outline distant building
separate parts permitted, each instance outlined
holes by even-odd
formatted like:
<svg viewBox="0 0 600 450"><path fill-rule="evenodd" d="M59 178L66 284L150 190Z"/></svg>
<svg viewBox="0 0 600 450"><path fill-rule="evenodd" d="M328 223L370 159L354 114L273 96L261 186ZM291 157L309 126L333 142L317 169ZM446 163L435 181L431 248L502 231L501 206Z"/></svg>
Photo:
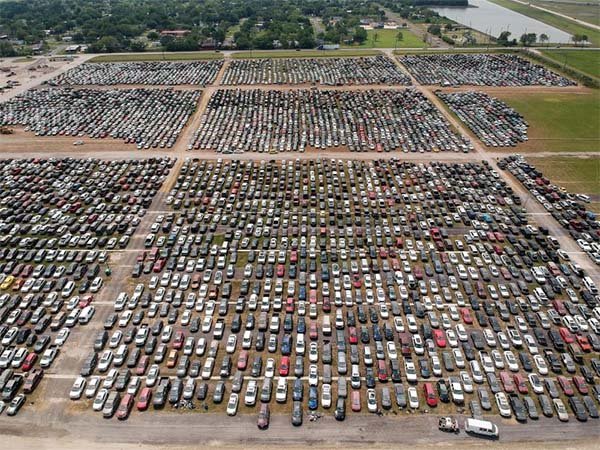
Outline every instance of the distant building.
<svg viewBox="0 0 600 450"><path fill-rule="evenodd" d="M67 47L66 46L65 52L68 53L75 53L79 51L81 47L80 45L76 44L75 44Z"/></svg>
<svg viewBox="0 0 600 450"><path fill-rule="evenodd" d="M318 47L318 50L338 50L340 47L340 45L338 44L323 44Z"/></svg>
<svg viewBox="0 0 600 450"><path fill-rule="evenodd" d="M213 50L217 48L217 42L211 37L209 37L201 42L199 47L203 50Z"/></svg>
<svg viewBox="0 0 600 450"><path fill-rule="evenodd" d="M161 37L162 36L168 36L176 38L181 38L186 36L192 32L189 30L164 30L160 32Z"/></svg>
<svg viewBox="0 0 600 450"><path fill-rule="evenodd" d="M63 36L62 39L63 42L71 42L73 39L73 37L71 36Z"/></svg>

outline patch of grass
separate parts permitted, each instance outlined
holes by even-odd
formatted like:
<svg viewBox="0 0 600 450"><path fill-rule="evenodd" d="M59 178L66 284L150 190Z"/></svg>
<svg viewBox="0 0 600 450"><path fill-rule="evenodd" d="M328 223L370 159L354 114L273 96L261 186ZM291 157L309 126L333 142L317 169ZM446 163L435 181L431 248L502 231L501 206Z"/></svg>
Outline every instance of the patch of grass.
<svg viewBox="0 0 600 450"><path fill-rule="evenodd" d="M348 46L351 48L396 48L396 36L400 30L401 33L402 31L403 39L397 42L397 48L424 48L428 46L421 38L410 31L406 29L399 30L389 29L378 29L374 30L367 30L368 39L360 45ZM377 41L373 40L377 34Z"/></svg>
<svg viewBox="0 0 600 450"><path fill-rule="evenodd" d="M544 55L560 64L568 66L594 77L600 78L600 51L584 50L565 50L549 49L541 51Z"/></svg>
<svg viewBox="0 0 600 450"><path fill-rule="evenodd" d="M532 164L554 183L565 188L568 192L575 193L581 193L596 197L600 197L600 157L563 157L537 158L533 157L526 160Z"/></svg>
<svg viewBox="0 0 600 450"><path fill-rule="evenodd" d="M296 51L292 50L276 51L251 51L237 52L232 54L232 58L237 59L260 58L281 58L332 57L344 57L367 56L375 56L381 54L381 52L377 50L362 50L357 48L346 50L342 49L338 50L304 50Z"/></svg>
<svg viewBox="0 0 600 450"><path fill-rule="evenodd" d="M598 14L598 5L593 5L586 2L588 4L576 4L571 1L563 3L555 1L543 1L535 0L530 2L538 6L546 8L592 24L600 25L600 14Z"/></svg>
<svg viewBox="0 0 600 450"><path fill-rule="evenodd" d="M548 92L538 93L508 92L494 95L502 100L524 116L530 126L528 131L529 141L517 147L518 151L597 151L600 140L600 131L598 127L600 120L600 94L596 90L582 93L556 93Z"/></svg>
<svg viewBox="0 0 600 450"><path fill-rule="evenodd" d="M116 62L139 61L170 61L193 60L218 59L222 59L223 57L222 53L210 52L176 52L168 53L143 53L121 54L114 55L110 54L99 56L92 59L88 62Z"/></svg>
<svg viewBox="0 0 600 450"><path fill-rule="evenodd" d="M492 2L504 7L540 21L560 29L572 35L579 34L587 35L590 42L595 46L600 46L600 32L584 26L572 21L532 7L514 2L510 0L491 0ZM518 36L512 36L514 37L518 39Z"/></svg>

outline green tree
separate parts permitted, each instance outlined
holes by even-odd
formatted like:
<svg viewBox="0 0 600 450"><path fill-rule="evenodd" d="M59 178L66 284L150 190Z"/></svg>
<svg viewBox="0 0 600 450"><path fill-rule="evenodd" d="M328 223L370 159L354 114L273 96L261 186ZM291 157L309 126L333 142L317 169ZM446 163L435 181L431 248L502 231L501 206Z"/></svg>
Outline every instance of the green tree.
<svg viewBox="0 0 600 450"><path fill-rule="evenodd" d="M363 44L368 38L368 34L366 30L364 28L360 27L356 27L354 30L353 38L354 42L358 43L359 44Z"/></svg>
<svg viewBox="0 0 600 450"><path fill-rule="evenodd" d="M429 26L427 30L430 34L437 36L441 36L441 28L440 26L436 24L433 24Z"/></svg>
<svg viewBox="0 0 600 450"><path fill-rule="evenodd" d="M160 35L155 31L150 31L149 33L148 31L147 37L149 40L154 41L158 40L160 37Z"/></svg>
<svg viewBox="0 0 600 450"><path fill-rule="evenodd" d="M403 39L403 33L400 31L398 31L395 36L395 48L397 48L398 44L399 41L400 43Z"/></svg>
<svg viewBox="0 0 600 450"><path fill-rule="evenodd" d="M374 47L377 45L375 45L379 39L379 34L376 32L374 32L372 38L372 46Z"/></svg>
<svg viewBox="0 0 600 450"><path fill-rule="evenodd" d="M537 35L534 33L526 33L522 34L519 40L522 45L525 46L529 46L535 43L537 39Z"/></svg>
<svg viewBox="0 0 600 450"><path fill-rule="evenodd" d="M549 37L544 33L541 33L539 37L539 41L543 44L547 43L549 41Z"/></svg>
<svg viewBox="0 0 600 450"><path fill-rule="evenodd" d="M0 57L9 57L17 55L11 43L7 41L0 41Z"/></svg>
<svg viewBox="0 0 600 450"><path fill-rule="evenodd" d="M146 43L140 40L133 40L130 45L130 49L135 52L144 52L146 49Z"/></svg>

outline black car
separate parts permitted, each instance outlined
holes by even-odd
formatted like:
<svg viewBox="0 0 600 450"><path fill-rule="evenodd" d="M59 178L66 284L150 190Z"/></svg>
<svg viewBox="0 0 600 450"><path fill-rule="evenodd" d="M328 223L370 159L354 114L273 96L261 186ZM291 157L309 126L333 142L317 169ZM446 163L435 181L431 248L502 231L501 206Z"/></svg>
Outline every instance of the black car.
<svg viewBox="0 0 600 450"><path fill-rule="evenodd" d="M518 395L514 394L509 394L509 401L514 414L517 421L521 422L525 422L527 419L527 414L523 402Z"/></svg>
<svg viewBox="0 0 600 450"><path fill-rule="evenodd" d="M302 405L301 401L294 401L293 403L292 412L292 416L291 421L292 425L297 426L301 426L303 422L303 414Z"/></svg>
<svg viewBox="0 0 600 450"><path fill-rule="evenodd" d="M334 414L334 416L337 421L341 421L345 420L346 412L346 410L345 399L341 397L338 397L336 407Z"/></svg>
<svg viewBox="0 0 600 450"><path fill-rule="evenodd" d="M585 407L582 401L576 396L571 396L573 397L569 397L568 402L575 416L579 421L584 422L588 420L588 415Z"/></svg>

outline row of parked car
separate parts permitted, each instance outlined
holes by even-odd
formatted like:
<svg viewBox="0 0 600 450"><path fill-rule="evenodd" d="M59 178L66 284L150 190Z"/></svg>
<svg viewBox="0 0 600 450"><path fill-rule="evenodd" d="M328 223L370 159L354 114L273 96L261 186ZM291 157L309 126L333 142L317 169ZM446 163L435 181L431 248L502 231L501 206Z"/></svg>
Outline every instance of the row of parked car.
<svg viewBox="0 0 600 450"><path fill-rule="evenodd" d="M33 132L37 136L66 136L81 137L85 136L96 139L112 138L136 145L138 149L161 148L171 148L197 106L201 91L197 90L151 89L93 89L89 88L73 89L69 87L55 87L43 89L31 89L5 102L0 104L0 125L24 126L25 131Z"/></svg>
<svg viewBox="0 0 600 450"><path fill-rule="evenodd" d="M14 415L24 403L26 395L34 391L48 369L54 367L54 362L75 327L88 324L96 314L95 299L105 285L110 249L125 248L145 211L174 161L167 158L141 161L124 161L78 160L69 158L46 160L3 160L0 165L0 196L2 207L0 211L0 345L0 411L8 405L7 414Z"/></svg>
<svg viewBox="0 0 600 450"><path fill-rule="evenodd" d="M354 411L396 408L433 408L438 401L468 404L476 417L481 410L506 414L505 405L519 418L522 404L532 413L557 414L567 394L578 398L593 418L597 392L600 311L592 280L558 248L558 242L543 229L530 225L517 197L499 175L483 164L441 164L417 165L396 161L186 161L165 203L173 212L156 214L133 272L137 285L115 298L115 311L107 319L81 375L96 388L88 396L100 411L112 394L106 414L112 415L122 404L125 418L131 410L195 401L218 403L228 400L228 411L234 415L244 397L244 408L252 408L260 397L262 422L273 398L290 405L287 389L292 386L292 421L301 423L302 411L335 408L336 418L345 416L346 399Z"/></svg>
<svg viewBox="0 0 600 450"><path fill-rule="evenodd" d="M522 116L503 102L482 92L470 92L448 93L437 91L436 95L444 101L449 107L477 136L487 147L515 147L518 143L527 141L527 132L528 124Z"/></svg>
<svg viewBox="0 0 600 450"><path fill-rule="evenodd" d="M448 86L466 85L489 86L528 86L532 85L551 86L571 86L577 83L541 66L515 54L507 53L438 53L440 54L406 55L399 57L401 63L421 84Z"/></svg>
<svg viewBox="0 0 600 450"><path fill-rule="evenodd" d="M527 162L525 158L519 155L514 155L500 161L499 167L507 170L518 179L569 233L579 246L596 264L600 266L600 224L596 214L585 206L591 202L591 197L585 194L576 194L568 192L564 187L554 184L538 170Z"/></svg>
<svg viewBox="0 0 600 450"><path fill-rule="evenodd" d="M312 90L302 89L285 91L256 89L250 90L222 89L214 92L201 119L200 128L194 133L188 149L210 149L220 153L304 151L309 148L324 149L334 147L346 147L351 151L402 151L406 152L469 151L471 144L451 130L447 121L427 98L414 89L398 90L343 91L331 90Z"/></svg>
<svg viewBox="0 0 600 450"><path fill-rule="evenodd" d="M411 85L410 78L390 59L384 56L372 56L374 57L338 58L274 58L252 59L233 59L228 65L222 80L223 85L292 84L320 84L333 86L340 85L367 85L371 84L392 85Z"/></svg>
<svg viewBox="0 0 600 450"><path fill-rule="evenodd" d="M79 65L59 75L47 83L52 86L75 86L88 85L107 86L128 84L143 85L204 85L213 83L223 64L223 60L215 59L215 60L179 62L175 61L154 61L132 62L100 63L87 63Z"/></svg>

